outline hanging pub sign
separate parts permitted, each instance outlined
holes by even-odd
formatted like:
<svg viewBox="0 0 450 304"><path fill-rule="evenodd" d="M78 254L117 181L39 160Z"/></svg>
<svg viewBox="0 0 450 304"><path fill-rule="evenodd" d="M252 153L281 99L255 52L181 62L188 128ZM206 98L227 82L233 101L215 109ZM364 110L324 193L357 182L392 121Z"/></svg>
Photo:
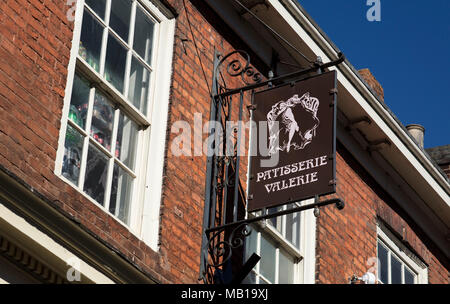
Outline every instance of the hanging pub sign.
<svg viewBox="0 0 450 304"><path fill-rule="evenodd" d="M294 83L255 93L252 102L253 107L252 118L253 126L251 139L250 164L250 175L247 207L249 212L281 205L335 192L336 113L336 72L332 71Z"/></svg>

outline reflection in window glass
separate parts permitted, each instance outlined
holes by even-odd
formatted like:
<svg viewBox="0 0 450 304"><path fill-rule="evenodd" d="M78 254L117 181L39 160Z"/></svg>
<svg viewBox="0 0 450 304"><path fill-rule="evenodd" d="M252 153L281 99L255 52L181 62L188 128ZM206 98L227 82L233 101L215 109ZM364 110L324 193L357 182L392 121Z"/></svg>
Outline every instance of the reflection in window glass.
<svg viewBox="0 0 450 304"><path fill-rule="evenodd" d="M85 129L88 106L89 100L89 94L90 90L89 83L76 74L75 75L71 98L71 102L69 112L69 119L83 129Z"/></svg>
<svg viewBox="0 0 450 304"><path fill-rule="evenodd" d="M84 191L91 197L103 206L104 200L106 187L106 183L108 167L108 158L101 152L90 143L89 147L87 159L86 173L84 185Z"/></svg>
<svg viewBox="0 0 450 304"><path fill-rule="evenodd" d="M394 284L402 284L402 263L395 257L391 254L391 283Z"/></svg>
<svg viewBox="0 0 450 304"><path fill-rule="evenodd" d="M391 247L388 247L381 243L381 241L378 241L378 280L385 284L415 284L417 280L417 274L410 270L409 266L405 262Z"/></svg>
<svg viewBox="0 0 450 304"><path fill-rule="evenodd" d="M405 267L405 284L414 284L415 282L415 276L410 270Z"/></svg>
<svg viewBox="0 0 450 304"><path fill-rule="evenodd" d="M389 283L388 282L388 252L386 248L379 242L378 243L378 261L379 259L378 268L378 279L385 284Z"/></svg>
<svg viewBox="0 0 450 304"><path fill-rule="evenodd" d="M152 46L153 40L154 24L146 14L142 10L139 6L136 12L136 22L135 26L136 28L133 48L150 66L151 64Z"/></svg>
<svg viewBox="0 0 450 304"><path fill-rule="evenodd" d="M152 19L150 2L147 8L145 1L129 0L83 0L83 19L80 27L81 31L77 58L81 60L81 66L77 64L74 77L68 115L61 174L68 180L75 184L88 195L125 223L129 224L131 200L136 199L132 195L133 184L139 182L140 172L136 173L138 149L142 148L139 140L144 124L132 119L135 109L147 116L148 101L152 74L151 60L157 21ZM119 97L114 93L104 91L109 84L124 95Z"/></svg>
<svg viewBox="0 0 450 304"><path fill-rule="evenodd" d="M110 212L115 215L121 220L128 225L129 219L129 213L131 200L132 186L133 179L129 174L116 164L114 166L113 182L111 191L110 206Z"/></svg>
<svg viewBox="0 0 450 304"><path fill-rule="evenodd" d="M260 266L260 271L261 275L262 275L271 282L275 282L275 266L276 250L275 246L271 243L263 236L261 236L261 251L260 257L261 255Z"/></svg>
<svg viewBox="0 0 450 304"><path fill-rule="evenodd" d="M128 42L129 26L130 22L131 10L131 0L111 0L111 7L110 26L121 38Z"/></svg>
<svg viewBox="0 0 450 304"><path fill-rule="evenodd" d="M293 245L297 248L300 249L300 219L301 215L300 212L296 212L298 213L293 213L286 215L286 239ZM288 206L288 210L296 207L298 206L296 204L292 204Z"/></svg>
<svg viewBox="0 0 450 304"><path fill-rule="evenodd" d="M92 116L91 136L104 147L109 151L111 151L111 147L112 135L114 119L114 110L110 103L107 101L106 97L99 93L96 93L95 98Z"/></svg>
<svg viewBox="0 0 450 304"><path fill-rule="evenodd" d="M119 158L128 168L134 169L135 165L135 160L136 150L138 131L137 125L126 116L121 113L119 120L119 126L116 145L115 157Z"/></svg>
<svg viewBox="0 0 450 304"><path fill-rule="evenodd" d="M85 2L98 16L104 20L105 16L106 0L85 0Z"/></svg>
<svg viewBox="0 0 450 304"><path fill-rule="evenodd" d="M66 133L64 154L62 171L62 175L76 185L78 185L79 176L81 164L81 160L83 148L83 143L84 137L70 125L68 125Z"/></svg>
<svg viewBox="0 0 450 304"><path fill-rule="evenodd" d="M278 283L283 284L292 284L294 281L294 263L293 259L282 251L280 249L279 258L279 279Z"/></svg>
<svg viewBox="0 0 450 304"><path fill-rule="evenodd" d="M107 81L111 83L118 91L123 92L124 84L125 71L127 52L121 43L110 34L108 38L107 52L106 56L105 71L104 75Z"/></svg>
<svg viewBox="0 0 450 304"><path fill-rule="evenodd" d="M133 104L133 105L143 113L146 114L150 77L150 71L144 67L142 63L133 56L131 67L131 71L130 78L128 98Z"/></svg>
<svg viewBox="0 0 450 304"><path fill-rule="evenodd" d="M81 35L79 46L79 56L85 60L94 70L99 71L100 62L101 44L103 32L103 28L101 24L85 9L83 19Z"/></svg>
<svg viewBox="0 0 450 304"><path fill-rule="evenodd" d="M271 225L281 233L282 233L282 218L284 217L279 216L278 217L270 218L268 222ZM270 214L274 214L278 212L283 210L283 207L274 207L272 208L268 208L267 212L270 216Z"/></svg>

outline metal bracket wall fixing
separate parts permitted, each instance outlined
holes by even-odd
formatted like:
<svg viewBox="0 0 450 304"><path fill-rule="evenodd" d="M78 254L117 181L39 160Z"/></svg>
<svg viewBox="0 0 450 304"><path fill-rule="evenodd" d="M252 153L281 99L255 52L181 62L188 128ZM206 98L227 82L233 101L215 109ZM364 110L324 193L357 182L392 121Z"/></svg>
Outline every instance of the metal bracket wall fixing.
<svg viewBox="0 0 450 304"><path fill-rule="evenodd" d="M240 139L243 131L239 125L237 132L233 132L234 141L216 139L216 130L211 130L210 138L215 139L207 148L217 150L216 144L224 151L233 151L233 155L222 156L215 153L208 153L205 188L205 196L200 274L199 280L203 280L205 283L232 282L238 283L245 275L239 272L235 278L224 280L227 271L223 271L232 263L233 252L243 249L245 238L251 234L250 224L288 214L313 209L317 209L334 203L339 211L345 206L344 202L338 198L322 201L316 196L314 203L270 214L264 213L260 216L251 216L247 217L238 211L253 197L251 193L245 199L245 190L241 182L245 177L240 178ZM223 56L217 51L214 56L214 67L210 119L217 122L225 129L226 123L232 119L232 115L238 114L238 119L242 120L245 93L253 91L259 88L270 88L273 83L283 83L295 82L313 73L319 73L330 67L340 64L346 59L341 52L338 59L324 64L318 60L314 67L274 78L268 77L266 81L250 63L250 57L246 51L238 50ZM229 88L230 83L236 84L236 81L226 83L232 78L241 80L245 85L241 87ZM244 265L251 270L258 259L254 257ZM250 113L256 106L246 106Z"/></svg>

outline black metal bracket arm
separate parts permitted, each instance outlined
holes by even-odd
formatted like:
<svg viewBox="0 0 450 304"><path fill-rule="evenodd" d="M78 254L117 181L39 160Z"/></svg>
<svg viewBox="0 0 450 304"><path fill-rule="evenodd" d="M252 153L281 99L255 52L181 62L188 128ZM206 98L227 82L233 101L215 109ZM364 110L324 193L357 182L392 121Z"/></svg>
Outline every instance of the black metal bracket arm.
<svg viewBox="0 0 450 304"><path fill-rule="evenodd" d="M317 201L313 203L298 207L281 211L279 212L255 217L251 217L246 219L230 223L205 230L205 232L208 236L211 233L225 230L225 229L237 226L246 225L263 220L269 219L284 215L321 207L333 204L335 204L337 209L340 210L344 209L345 203L342 199L338 198L327 200L319 202Z"/></svg>
<svg viewBox="0 0 450 304"><path fill-rule="evenodd" d="M284 75L278 77L272 78L266 81L260 81L256 83L248 85L238 88L227 90L221 93L212 97L217 97L221 98L225 97L255 89L269 85L270 83L274 83L298 78L304 75L315 72L318 70L324 71L326 69L330 67L338 65L345 61L345 56L341 51L338 55L338 59L322 64L317 63L314 67L308 69L302 70ZM227 59L225 56L223 60Z"/></svg>

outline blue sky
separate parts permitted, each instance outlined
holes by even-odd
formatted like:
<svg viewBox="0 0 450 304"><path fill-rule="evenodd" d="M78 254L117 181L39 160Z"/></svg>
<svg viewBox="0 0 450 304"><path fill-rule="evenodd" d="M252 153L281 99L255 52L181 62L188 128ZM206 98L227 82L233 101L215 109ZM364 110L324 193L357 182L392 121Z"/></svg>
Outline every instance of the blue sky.
<svg viewBox="0 0 450 304"><path fill-rule="evenodd" d="M421 124L426 128L425 139L425 148L450 144L450 0L381 0L381 22L368 22L366 14L370 7L366 5L366 0L299 0L299 2L328 36L346 56L356 69L369 68L384 89L386 103L404 125L415 123Z"/></svg>

